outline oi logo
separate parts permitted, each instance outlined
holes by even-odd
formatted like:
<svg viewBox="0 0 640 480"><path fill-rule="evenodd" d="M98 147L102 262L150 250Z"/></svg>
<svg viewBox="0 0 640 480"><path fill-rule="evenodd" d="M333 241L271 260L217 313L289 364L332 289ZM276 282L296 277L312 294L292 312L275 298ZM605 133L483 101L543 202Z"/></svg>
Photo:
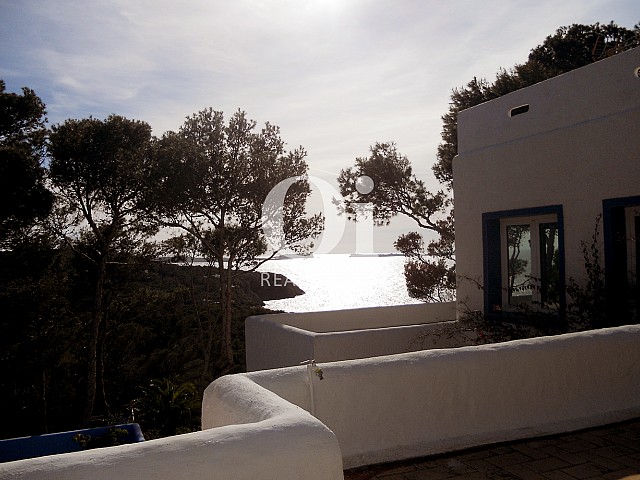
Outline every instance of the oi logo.
<svg viewBox="0 0 640 480"><path fill-rule="evenodd" d="M331 184L320 178L312 176L307 177L298 176L286 179L277 184L269 193L263 204L263 230L269 247L274 250L279 250L284 244L283 217L282 213L286 194L290 186L299 180L307 180L317 188L320 193L325 214L325 227L321 241L317 248L316 253L329 253L338 245L344 234L346 219L344 215L339 215L331 200L343 201L343 197ZM373 251L373 217L366 213L371 210L372 204L368 203L357 203L355 206L358 219L356 223L356 253L369 253ZM374 189L374 181L368 176L362 176L357 179L356 190L364 196ZM334 212L332 216L329 212Z"/></svg>

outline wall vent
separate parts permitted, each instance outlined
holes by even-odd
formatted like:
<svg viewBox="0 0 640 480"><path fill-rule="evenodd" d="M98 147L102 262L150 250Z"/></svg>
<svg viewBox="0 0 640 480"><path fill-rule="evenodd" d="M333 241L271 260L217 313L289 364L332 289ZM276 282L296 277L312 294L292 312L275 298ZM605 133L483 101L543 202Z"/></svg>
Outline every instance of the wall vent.
<svg viewBox="0 0 640 480"><path fill-rule="evenodd" d="M513 117L518 115L523 114L529 111L529 104L525 104L517 107L515 107L509 110L509 117Z"/></svg>

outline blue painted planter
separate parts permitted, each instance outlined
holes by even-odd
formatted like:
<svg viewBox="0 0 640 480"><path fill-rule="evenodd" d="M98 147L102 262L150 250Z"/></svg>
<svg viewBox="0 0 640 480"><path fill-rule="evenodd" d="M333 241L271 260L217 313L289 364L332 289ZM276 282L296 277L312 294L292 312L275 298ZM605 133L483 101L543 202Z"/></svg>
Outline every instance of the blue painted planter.
<svg viewBox="0 0 640 480"><path fill-rule="evenodd" d="M118 425L101 427L33 436L10 439L0 441L0 463L30 458L86 450L80 443L73 439L78 435L85 435L94 438L101 437L108 433L110 429L115 428L126 430L127 434L118 438L119 442L124 444L145 441L138 423Z"/></svg>

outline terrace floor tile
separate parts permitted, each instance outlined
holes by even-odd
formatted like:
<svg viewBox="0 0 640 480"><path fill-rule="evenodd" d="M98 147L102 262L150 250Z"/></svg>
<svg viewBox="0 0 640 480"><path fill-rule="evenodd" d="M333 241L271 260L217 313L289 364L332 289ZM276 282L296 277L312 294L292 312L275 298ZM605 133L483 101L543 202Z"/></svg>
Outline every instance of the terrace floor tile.
<svg viewBox="0 0 640 480"><path fill-rule="evenodd" d="M631 477L640 479L640 418L625 422L576 432L482 447L456 452L349 470L345 472L345 480L555 480L620 480Z"/></svg>

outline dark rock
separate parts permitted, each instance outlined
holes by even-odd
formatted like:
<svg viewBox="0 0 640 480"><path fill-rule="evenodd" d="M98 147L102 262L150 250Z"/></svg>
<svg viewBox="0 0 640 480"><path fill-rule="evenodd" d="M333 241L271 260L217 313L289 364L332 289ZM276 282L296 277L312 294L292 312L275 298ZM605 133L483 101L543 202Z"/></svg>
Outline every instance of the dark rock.
<svg viewBox="0 0 640 480"><path fill-rule="evenodd" d="M291 298L306 293L284 275L270 272L248 272L247 275L243 275L243 279L246 281L247 287L250 291L254 293L263 301Z"/></svg>

